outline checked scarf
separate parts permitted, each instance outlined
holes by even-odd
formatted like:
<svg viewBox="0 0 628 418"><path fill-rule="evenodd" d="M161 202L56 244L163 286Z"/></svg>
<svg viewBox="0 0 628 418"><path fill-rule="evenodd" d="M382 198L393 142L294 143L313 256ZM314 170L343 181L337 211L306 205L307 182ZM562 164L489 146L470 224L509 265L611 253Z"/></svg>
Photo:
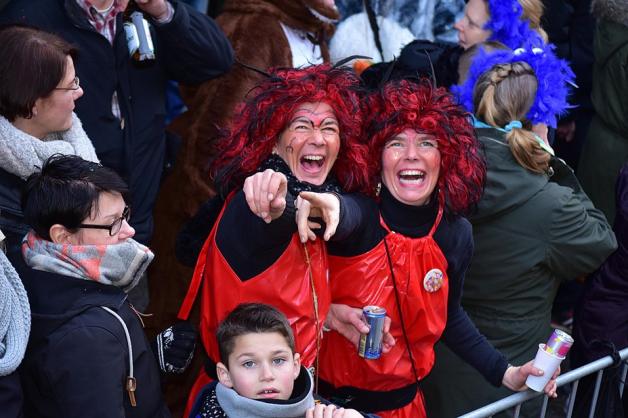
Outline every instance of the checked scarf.
<svg viewBox="0 0 628 418"><path fill-rule="evenodd" d="M116 286L128 293L138 282L154 257L153 253L145 246L132 239L128 239L123 243L108 245L81 245L57 244L40 238L31 230L22 242L22 251L26 264L35 269L86 280L96 281L103 284Z"/></svg>

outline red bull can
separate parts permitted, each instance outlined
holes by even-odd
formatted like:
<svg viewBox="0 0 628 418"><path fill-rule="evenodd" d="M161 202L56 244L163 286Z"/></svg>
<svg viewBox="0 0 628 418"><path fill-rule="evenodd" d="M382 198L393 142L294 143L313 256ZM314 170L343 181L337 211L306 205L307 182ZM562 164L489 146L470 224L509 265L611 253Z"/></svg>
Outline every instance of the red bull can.
<svg viewBox="0 0 628 418"><path fill-rule="evenodd" d="M555 329L545 346L545 349L548 353L556 355L560 357L564 357L566 356L574 341L570 335L563 331L559 329Z"/></svg>
<svg viewBox="0 0 628 418"><path fill-rule="evenodd" d="M367 306L363 308L363 315L370 328L369 333L361 336L358 351L359 356L365 359L378 359L381 355L382 351L383 329L386 315L386 311L384 308L376 306Z"/></svg>

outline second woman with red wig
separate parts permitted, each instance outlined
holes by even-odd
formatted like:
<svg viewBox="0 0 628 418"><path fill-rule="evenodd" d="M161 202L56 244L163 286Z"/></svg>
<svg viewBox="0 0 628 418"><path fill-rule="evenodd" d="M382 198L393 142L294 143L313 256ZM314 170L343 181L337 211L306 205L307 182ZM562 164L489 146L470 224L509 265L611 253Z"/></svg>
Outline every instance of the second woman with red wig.
<svg viewBox="0 0 628 418"><path fill-rule="evenodd" d="M434 362L433 346L441 338L496 386L502 384L514 390L523 389L527 375L540 372L529 363L521 367L512 367L477 331L460 305L463 280L473 252L471 224L461 216L477 203L481 196L486 169L467 114L455 104L451 95L426 83L419 85L402 81L387 84L382 91L372 94L368 103L373 116L367 126L371 186L380 185L379 199L375 200L355 194L339 196L306 192L299 194L309 205L301 204L298 217L302 240L312 238L307 214L318 213L328 220L338 217L343 236L333 236L328 244L332 301L329 325L334 329L324 335L320 363L320 376L324 383L321 393L337 404L388 417L426 417L419 383L430 371ZM362 307L371 305L383 307L391 320L390 332L397 342L389 352L374 360L359 357L356 348L357 337L347 339L353 331L348 323L335 323L335 319L362 316ZM545 387L548 394L555 396L555 380Z"/></svg>
<svg viewBox="0 0 628 418"><path fill-rule="evenodd" d="M323 65L299 69L277 70L254 91L238 113L229 134L218 145L222 152L212 166L215 183L219 185L226 201L201 251L187 296L179 314L182 319L188 316L197 293L201 292L201 338L207 354L215 363L220 359L214 335L217 325L239 303L255 301L273 305L286 315L294 331L298 350L306 367L313 366L318 355L321 331L331 302L326 249L321 241L300 243L295 220L295 200L301 191L340 193L344 191L365 190L367 174L366 147L357 141L362 122L358 96L355 90L359 81L350 71ZM271 209L257 217L248 207L243 189L256 190L270 205ZM259 188L244 179L257 172L263 172L264 188ZM191 394L193 400L196 390L208 379L203 372Z"/></svg>

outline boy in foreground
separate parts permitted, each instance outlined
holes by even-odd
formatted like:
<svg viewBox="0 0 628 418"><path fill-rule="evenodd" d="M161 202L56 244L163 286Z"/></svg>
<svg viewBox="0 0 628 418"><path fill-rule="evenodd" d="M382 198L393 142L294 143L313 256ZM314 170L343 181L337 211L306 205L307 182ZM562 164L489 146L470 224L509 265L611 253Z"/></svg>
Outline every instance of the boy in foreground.
<svg viewBox="0 0 628 418"><path fill-rule="evenodd" d="M218 382L212 382L202 390L195 403L189 418L227 417L232 418L246 417L301 418L352 418L363 417L360 413L352 409L338 408L334 405L315 404L312 392L312 379L309 373L300 363L300 354L294 352L295 344L292 330L285 316L274 308L268 305L256 303L248 303L237 306L219 326L216 333L222 362L217 364Z"/></svg>

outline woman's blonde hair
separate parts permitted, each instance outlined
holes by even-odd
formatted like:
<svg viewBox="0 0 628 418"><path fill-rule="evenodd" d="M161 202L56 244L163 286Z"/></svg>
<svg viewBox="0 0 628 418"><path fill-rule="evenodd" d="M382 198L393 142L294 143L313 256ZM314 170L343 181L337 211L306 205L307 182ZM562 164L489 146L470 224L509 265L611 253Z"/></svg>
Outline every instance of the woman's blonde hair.
<svg viewBox="0 0 628 418"><path fill-rule="evenodd" d="M550 155L542 149L537 139L531 129L532 123L525 117L535 99L538 83L532 68L526 62L516 62L509 64L498 64L480 76L474 88L473 101L476 116L484 122L494 127L503 128L514 120L522 122L522 128L512 128L506 135L512 154L520 165L529 170L536 173L544 173L548 167Z"/></svg>
<svg viewBox="0 0 628 418"><path fill-rule="evenodd" d="M548 35L541 26L541 21L544 11L544 6L541 0L518 0L523 10L522 18L526 19L530 22L532 29L539 33L541 35L545 42L548 42Z"/></svg>

